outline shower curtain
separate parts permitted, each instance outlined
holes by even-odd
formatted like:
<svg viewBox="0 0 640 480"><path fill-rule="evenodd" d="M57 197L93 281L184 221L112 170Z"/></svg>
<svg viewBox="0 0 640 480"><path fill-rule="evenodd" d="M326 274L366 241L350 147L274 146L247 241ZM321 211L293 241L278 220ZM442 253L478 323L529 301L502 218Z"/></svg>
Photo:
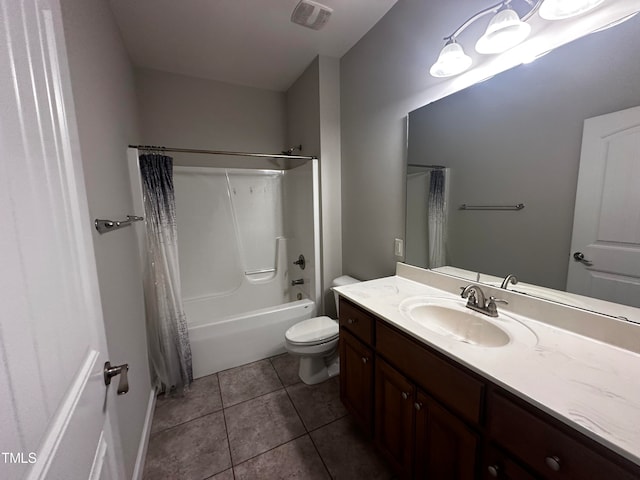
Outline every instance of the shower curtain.
<svg viewBox="0 0 640 480"><path fill-rule="evenodd" d="M446 255L445 251L446 239L446 227L447 207L445 197L445 171L442 169L433 169L430 174L430 185L428 201L428 223L429 245L429 268L436 268L446 265Z"/></svg>
<svg viewBox="0 0 640 480"><path fill-rule="evenodd" d="M191 352L186 321L181 298L177 243L174 190L172 172L172 158L161 154L143 154L139 158L146 222L146 248L147 252L145 264L144 287L148 344L153 380L156 386L165 391L184 392L193 381Z"/></svg>

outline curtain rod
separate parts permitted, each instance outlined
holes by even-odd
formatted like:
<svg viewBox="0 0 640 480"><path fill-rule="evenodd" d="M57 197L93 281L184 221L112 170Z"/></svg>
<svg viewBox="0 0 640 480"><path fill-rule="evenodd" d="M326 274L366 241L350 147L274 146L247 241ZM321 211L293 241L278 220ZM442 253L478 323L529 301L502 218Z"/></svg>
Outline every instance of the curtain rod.
<svg viewBox="0 0 640 480"><path fill-rule="evenodd" d="M157 151L183 153L204 154L219 155L242 156L252 157L269 158L289 159L302 160L315 160L318 158L314 156L306 156L282 154L251 153L247 152L229 151L204 150L198 149L175 148L144 145L128 145L129 148L136 148L145 151Z"/></svg>
<svg viewBox="0 0 640 480"><path fill-rule="evenodd" d="M446 169L447 167L440 165L426 165L414 164L408 163L407 166L412 167L426 168L437 169Z"/></svg>

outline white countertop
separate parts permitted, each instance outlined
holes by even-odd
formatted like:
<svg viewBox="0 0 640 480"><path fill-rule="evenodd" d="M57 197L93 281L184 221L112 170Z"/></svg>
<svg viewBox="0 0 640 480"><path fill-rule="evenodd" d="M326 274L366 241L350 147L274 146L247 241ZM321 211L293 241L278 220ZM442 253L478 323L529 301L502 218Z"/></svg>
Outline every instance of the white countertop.
<svg viewBox="0 0 640 480"><path fill-rule="evenodd" d="M533 332L538 342L519 342L517 335L510 344L500 347L483 347L464 343L448 337L439 335L409 319L400 311L400 302L411 297L432 295L460 299L459 295L398 276L393 276L335 288L341 295L412 336L446 355L618 453L640 466L640 354L525 317L519 316L515 306L510 309L499 304L498 309L513 318ZM576 316L576 312L571 309L567 313Z"/></svg>

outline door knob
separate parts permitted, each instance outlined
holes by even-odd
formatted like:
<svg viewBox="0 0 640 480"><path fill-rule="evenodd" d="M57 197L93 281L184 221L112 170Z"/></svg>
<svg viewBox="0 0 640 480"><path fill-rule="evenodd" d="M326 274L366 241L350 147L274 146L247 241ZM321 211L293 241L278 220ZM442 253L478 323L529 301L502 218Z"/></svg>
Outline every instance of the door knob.
<svg viewBox="0 0 640 480"><path fill-rule="evenodd" d="M581 252L575 252L573 255L574 260L582 263L586 266L592 266L593 262L585 258L584 254Z"/></svg>
<svg viewBox="0 0 640 480"><path fill-rule="evenodd" d="M110 385L112 377L120 375L120 380L118 385L117 394L122 395L126 394L129 390L128 377L128 364L123 364L119 366L111 366L110 362L106 362L104 366L104 377L105 385Z"/></svg>

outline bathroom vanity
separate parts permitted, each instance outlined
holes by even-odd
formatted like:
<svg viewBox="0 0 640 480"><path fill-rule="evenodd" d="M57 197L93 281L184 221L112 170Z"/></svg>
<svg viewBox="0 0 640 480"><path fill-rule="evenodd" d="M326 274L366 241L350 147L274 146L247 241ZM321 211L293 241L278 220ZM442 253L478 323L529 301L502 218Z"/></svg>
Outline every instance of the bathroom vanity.
<svg viewBox="0 0 640 480"><path fill-rule="evenodd" d="M340 320L341 399L352 416L402 478L457 479L603 479L632 480L640 477L640 326L486 286L481 287L489 295L508 301L508 305L498 304L498 316L493 318L468 310L457 292L466 285L460 279L399 264L398 275L340 288ZM565 328L570 324L582 325L581 336Z"/></svg>

